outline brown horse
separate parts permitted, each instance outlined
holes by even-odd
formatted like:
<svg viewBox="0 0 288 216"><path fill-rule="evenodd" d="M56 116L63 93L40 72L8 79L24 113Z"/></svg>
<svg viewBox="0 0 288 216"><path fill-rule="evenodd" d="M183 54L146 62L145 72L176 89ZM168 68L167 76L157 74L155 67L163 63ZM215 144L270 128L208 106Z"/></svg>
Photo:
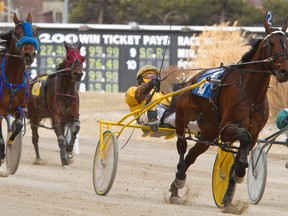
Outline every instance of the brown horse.
<svg viewBox="0 0 288 216"><path fill-rule="evenodd" d="M192 92L186 92L178 96L176 104L176 118L177 148L179 156L179 161L177 165L176 179L172 182L170 190L171 194L170 200L179 201L178 189L183 188L185 184L186 172L190 165L194 163L198 156L205 152L211 145L218 145L223 144L228 146L232 143L238 140L240 144L235 160L230 170L229 181L227 189L222 201L223 206L231 205L235 189L236 183L241 183L246 173L246 169L248 166L247 156L256 143L260 132L266 124L269 113L268 101L266 96L271 75L274 75L279 83L288 81L288 42L285 34L287 27L287 23L284 24L281 30L273 28L264 20L264 25L266 32L266 36L262 39L255 39L250 41L251 49L243 56L239 64L228 66L225 71L219 84L213 84L212 95L217 95L209 98L202 97ZM188 152L186 156L187 142L184 136L184 131L189 121L195 121L196 119L201 132L196 143ZM208 71L203 71L190 79L187 85L195 84ZM200 92L206 90L204 85L197 90Z"/></svg>
<svg viewBox="0 0 288 216"><path fill-rule="evenodd" d="M20 132L23 126L22 120L24 119L27 106L29 91L28 71L36 56L36 51L38 48L38 42L35 37L36 33L32 26L32 18L30 14L27 16L26 20L20 20L14 13L14 18L15 28L11 30L0 33L1 45L0 56L1 65L0 86L0 175L7 176L2 170L1 164L4 160L5 156L5 144L2 132L2 119L5 118L8 122L9 126L9 115L15 117L15 119L11 125L12 133L8 138L7 144L12 144L15 140L16 137Z"/></svg>
<svg viewBox="0 0 288 216"><path fill-rule="evenodd" d="M51 119L53 128L56 134L60 151L60 156L63 168L69 167L69 163L72 163L73 153L72 153L76 136L80 129L79 112L79 96L77 86L76 84L79 83L83 74L83 63L85 59L80 53L81 43L78 44L77 48L72 47L65 42L64 45L67 53L62 63L59 64L55 73L47 75L40 75L33 79L30 84L31 92L35 90L33 86L42 83L40 95L31 94L29 98L28 107L28 111L32 132L32 141L35 149L36 157L34 164L44 164L40 158L38 142L39 141L38 128L42 119L49 118ZM64 136L65 126L69 126L71 134L71 139L68 144L65 134Z"/></svg>

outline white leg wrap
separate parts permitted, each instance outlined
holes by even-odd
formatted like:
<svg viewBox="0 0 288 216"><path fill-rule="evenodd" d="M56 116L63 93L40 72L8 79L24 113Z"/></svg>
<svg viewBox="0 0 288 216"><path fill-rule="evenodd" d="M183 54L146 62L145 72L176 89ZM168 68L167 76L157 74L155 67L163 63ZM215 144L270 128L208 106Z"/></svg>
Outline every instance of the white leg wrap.
<svg viewBox="0 0 288 216"><path fill-rule="evenodd" d="M244 180L244 176L242 177L237 176L234 171L233 176L233 178L235 182L239 184L243 182Z"/></svg>
<svg viewBox="0 0 288 216"><path fill-rule="evenodd" d="M176 178L175 177L174 184L178 190L179 189L180 189L184 187L185 185L185 180L180 180Z"/></svg>

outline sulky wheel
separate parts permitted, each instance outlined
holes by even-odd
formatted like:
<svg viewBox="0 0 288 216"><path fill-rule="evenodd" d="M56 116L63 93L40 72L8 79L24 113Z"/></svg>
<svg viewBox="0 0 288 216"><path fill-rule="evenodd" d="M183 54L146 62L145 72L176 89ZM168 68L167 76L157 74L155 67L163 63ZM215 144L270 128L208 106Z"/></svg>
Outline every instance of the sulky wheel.
<svg viewBox="0 0 288 216"><path fill-rule="evenodd" d="M267 174L267 160L266 155L264 151L261 152L261 147L262 146L258 145L251 151L251 154L249 162L247 178L247 186L249 197L251 203L255 204L259 203L264 193L265 188L266 184ZM260 151L261 153L260 157L259 158ZM258 158L258 163L257 161Z"/></svg>
<svg viewBox="0 0 288 216"><path fill-rule="evenodd" d="M94 155L93 170L93 184L95 192L99 195L103 196L107 195L111 188L113 184L116 174L118 162L118 144L116 136L110 131L108 130L103 133L103 147L102 151L103 153L103 157L101 160L101 148L100 141L99 141Z"/></svg>
<svg viewBox="0 0 288 216"><path fill-rule="evenodd" d="M230 169L234 162L234 158L233 153L222 151L220 148L216 157L213 168L212 179L212 189L214 201L217 206L217 207L221 208L225 205L222 204L222 200L226 192L227 187L228 185L229 175Z"/></svg>
<svg viewBox="0 0 288 216"><path fill-rule="evenodd" d="M15 174L18 168L20 162L22 150L23 140L23 131L21 131L16 137L14 143L12 144L7 144L6 147L6 165L7 171L11 174ZM10 131L14 126L14 120L11 125ZM8 137L10 133L8 130Z"/></svg>

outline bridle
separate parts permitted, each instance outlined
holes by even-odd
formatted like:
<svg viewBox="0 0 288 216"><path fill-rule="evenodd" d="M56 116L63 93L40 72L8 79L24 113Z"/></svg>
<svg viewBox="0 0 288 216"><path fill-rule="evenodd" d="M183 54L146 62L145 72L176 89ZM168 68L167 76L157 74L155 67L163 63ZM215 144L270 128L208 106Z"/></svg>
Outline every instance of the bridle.
<svg viewBox="0 0 288 216"><path fill-rule="evenodd" d="M274 55L272 55L271 51L271 47L272 47L270 42L269 39L272 35L280 34L285 36L285 33L283 31L277 30L276 30L267 35L263 40L265 42L264 47L268 48L267 49L267 52L269 56L269 58L268 56L269 62L273 62L273 71L275 72L279 67L284 60L288 59L287 49L286 45L283 40L283 37L278 37L281 43L282 48L282 52L280 52ZM275 65L274 61L280 57L282 58L280 62L276 65ZM283 57L282 56L285 56Z"/></svg>
<svg viewBox="0 0 288 216"><path fill-rule="evenodd" d="M37 51L39 47L39 45L38 41L34 36L34 32L31 23L23 20L24 21L22 21L18 23L14 25L16 25L13 31L12 32L12 36L16 43L16 46L18 53L21 53L21 50L25 44L29 44L29 43L33 45L35 50ZM17 36L15 32L16 32L16 29L21 25L22 29L23 27L24 36L20 37Z"/></svg>
<svg viewBox="0 0 288 216"><path fill-rule="evenodd" d="M65 62L66 70L69 69L72 73L72 70L76 62L79 62L83 67L83 62L85 61L85 57L81 56L80 51L75 48L71 48L67 53L65 57Z"/></svg>

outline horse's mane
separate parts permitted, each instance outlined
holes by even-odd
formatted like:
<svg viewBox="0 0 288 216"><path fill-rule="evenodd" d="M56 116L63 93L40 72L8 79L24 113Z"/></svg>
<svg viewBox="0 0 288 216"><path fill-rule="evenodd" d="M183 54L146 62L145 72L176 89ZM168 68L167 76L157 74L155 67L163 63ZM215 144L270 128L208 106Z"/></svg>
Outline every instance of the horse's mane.
<svg viewBox="0 0 288 216"><path fill-rule="evenodd" d="M13 30L9 28L8 29L6 28L1 28L0 31L0 52L4 52L5 53L8 49L11 43L12 39L12 32Z"/></svg>
<svg viewBox="0 0 288 216"><path fill-rule="evenodd" d="M56 66L56 69L57 71L65 68L65 62L64 59L61 63Z"/></svg>
<svg viewBox="0 0 288 216"><path fill-rule="evenodd" d="M258 48L262 40L262 38L258 39L254 38L250 38L247 44L245 45L251 46L250 50L245 53L242 57L240 61L241 62L247 62L251 61L254 56L255 55Z"/></svg>

